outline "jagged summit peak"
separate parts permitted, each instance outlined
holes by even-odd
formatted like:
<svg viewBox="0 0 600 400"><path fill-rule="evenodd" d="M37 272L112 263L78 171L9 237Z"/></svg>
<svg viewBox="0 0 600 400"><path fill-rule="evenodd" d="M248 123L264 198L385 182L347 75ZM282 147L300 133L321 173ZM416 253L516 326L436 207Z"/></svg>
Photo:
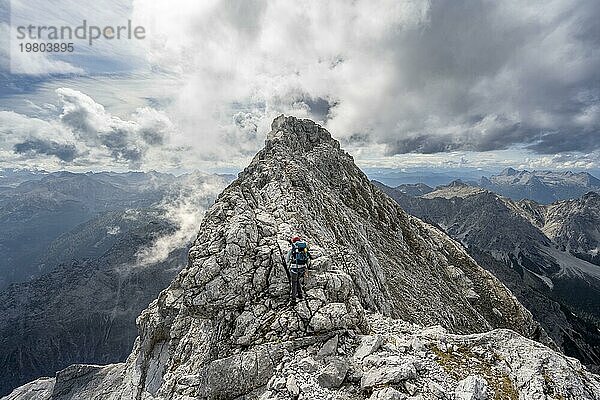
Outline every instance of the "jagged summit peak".
<svg viewBox="0 0 600 400"><path fill-rule="evenodd" d="M505 176L512 176L517 174L520 172L528 172L526 171L518 171L511 167L510 167L503 169L500 173L500 175Z"/></svg>
<svg viewBox="0 0 600 400"><path fill-rule="evenodd" d="M291 116L286 116L282 114L274 119L271 125L271 131L267 136L267 148L270 143L278 143L295 150L300 150L309 147L313 147L321 143L330 143L339 149L339 143L333 139L330 133L320 125L309 119L301 119Z"/></svg>
<svg viewBox="0 0 600 400"><path fill-rule="evenodd" d="M472 186L459 179L455 179L457 180L454 180L447 185L447 187L465 187Z"/></svg>

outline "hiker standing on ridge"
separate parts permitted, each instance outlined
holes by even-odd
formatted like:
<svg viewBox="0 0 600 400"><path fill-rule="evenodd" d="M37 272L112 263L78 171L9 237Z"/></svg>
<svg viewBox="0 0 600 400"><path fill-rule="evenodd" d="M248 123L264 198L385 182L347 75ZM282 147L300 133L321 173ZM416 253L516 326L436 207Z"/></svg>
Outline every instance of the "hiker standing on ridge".
<svg viewBox="0 0 600 400"><path fill-rule="evenodd" d="M291 295L290 303L295 304L297 299L303 299L303 287L305 271L309 264L310 256L307 243L298 236L294 236L290 241L291 247L287 254L286 263L290 273Z"/></svg>

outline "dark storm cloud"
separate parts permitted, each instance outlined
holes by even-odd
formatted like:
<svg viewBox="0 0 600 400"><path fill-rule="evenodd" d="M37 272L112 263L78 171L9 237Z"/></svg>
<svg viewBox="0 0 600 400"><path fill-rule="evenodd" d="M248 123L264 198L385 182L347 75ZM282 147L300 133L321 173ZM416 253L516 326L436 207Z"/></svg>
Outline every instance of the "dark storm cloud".
<svg viewBox="0 0 600 400"><path fill-rule="evenodd" d="M13 148L15 153L21 154L32 157L39 155L45 155L54 156L65 162L71 162L80 155L79 154L75 146L71 144L64 144L49 140L41 139L30 139L23 142L15 144Z"/></svg>
<svg viewBox="0 0 600 400"><path fill-rule="evenodd" d="M123 160L135 163L137 163L141 161L143 155L143 151L130 141L130 132L117 129L115 129L101 135L101 141L102 145L109 149L114 159Z"/></svg>
<svg viewBox="0 0 600 400"><path fill-rule="evenodd" d="M80 91L58 88L60 117L42 132L58 142L76 143L78 149L86 149L86 161L103 163L128 162L150 165L163 161L167 165L187 157L191 162L220 161L227 163L258 151L274 116L284 113L323 121L332 134L365 158L379 157L383 148L390 154L418 152L431 154L465 150L484 151L530 149L546 161L546 154L582 152L593 155L585 159L586 168L600 148L600 2L593 0L504 0L404 0L308 2L301 7L291 7L285 2L218 2L210 7L198 6L198 2L184 2L179 13L169 13L173 5L165 0L135 3L135 15L149 22L170 41L146 41L149 62L159 71L168 71L178 83L175 90L169 90L163 112L144 108L129 116L104 107ZM38 130L27 130L5 143L7 149L29 137L40 137ZM187 156L169 153L170 143L188 149ZM65 129L61 137L53 136L55 125ZM24 124L7 114L17 128Z"/></svg>
<svg viewBox="0 0 600 400"><path fill-rule="evenodd" d="M529 127L524 127L519 123L515 123L498 116L486 119L479 124L475 124L475 128L467 128L459 134L422 134L412 137L399 139L395 142L388 143L387 150L388 154L400 154L414 152L428 154L462 150L475 151L482 151L503 150L509 148L512 144L521 142L523 138L532 135L534 130ZM480 125L488 125L484 129Z"/></svg>
<svg viewBox="0 0 600 400"><path fill-rule="evenodd" d="M106 111L103 106L79 91L67 88L60 88L55 90L59 97L59 107L53 107L54 112L61 112L56 117L46 120L10 111L0 111L0 151L13 156L3 160L7 163L11 161L22 162L32 159L39 165L57 165L57 159L65 163L72 163L77 166L106 164L112 166L116 164L126 165L131 168L139 168L146 164L156 167L164 161L168 163L176 162L176 158L169 158L174 149L168 145L175 128L165 112L148 107L140 107L127 119L123 119Z"/></svg>
<svg viewBox="0 0 600 400"><path fill-rule="evenodd" d="M309 97L302 100L309 108L311 115L315 117L319 121L326 121L330 110L335 104L332 105L327 99L319 97L315 98Z"/></svg>
<svg viewBox="0 0 600 400"><path fill-rule="evenodd" d="M517 144L525 144L534 152L589 151L600 147L600 1L533 2L516 3L485 1L453 1L432 1L427 23L420 28L400 32L388 43L398 75L391 90L401 94L401 98L393 99L389 105L397 110L394 118L383 116L384 122L372 138L387 144L389 154L414 152L431 153L459 150L482 151L504 149Z"/></svg>
<svg viewBox="0 0 600 400"><path fill-rule="evenodd" d="M600 129L592 131L587 131L583 130L577 131L558 131L544 134L540 140L534 144L527 146L530 149L543 154L553 154L572 151L581 151L583 152L592 151L600 148Z"/></svg>
<svg viewBox="0 0 600 400"><path fill-rule="evenodd" d="M138 109L131 120L125 120L107 113L102 105L96 102L88 96L80 92L65 88L56 90L61 99L62 111L60 118L61 122L88 144L106 149L115 160L129 163L135 166L139 165L150 148L164 145L168 135L173 129L170 120L162 113L153 109L145 108Z"/></svg>
<svg viewBox="0 0 600 400"><path fill-rule="evenodd" d="M141 129L140 134L144 141L146 143L150 145L155 146L163 145L165 141L165 136L163 132L152 129Z"/></svg>

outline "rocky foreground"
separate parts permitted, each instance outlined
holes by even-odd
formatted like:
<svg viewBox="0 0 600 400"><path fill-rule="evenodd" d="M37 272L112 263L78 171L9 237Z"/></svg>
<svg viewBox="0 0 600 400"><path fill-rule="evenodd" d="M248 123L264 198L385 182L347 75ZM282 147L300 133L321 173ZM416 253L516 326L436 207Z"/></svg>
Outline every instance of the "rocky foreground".
<svg viewBox="0 0 600 400"><path fill-rule="evenodd" d="M577 360L562 355L534 341L526 339L510 330L499 329L480 334L464 335L449 334L442 326L423 327L375 314L367 317L372 333L364 336L352 330L333 331L328 334L263 346L223 361L212 370L206 381L195 375L181 377L180 392L173 398L182 399L211 398L258 398L262 400L307 399L366 399L373 400L438 399L473 400L494 399L597 399L600 392L600 378L586 371ZM58 385L55 378L40 379L18 389L5 399L123 399L122 394L109 392L120 386L125 372L123 364L107 366L74 366L58 373ZM249 392L239 396L231 393L237 388L246 388L259 386ZM233 370L235 374L220 375ZM275 366L273 359L280 360Z"/></svg>
<svg viewBox="0 0 600 400"><path fill-rule="evenodd" d="M126 363L103 366L75 365L57 373L57 377L37 380L14 391L7 399L147 399L275 399L294 398L317 399L546 399L599 399L600 380L575 361L562 355L529 313L495 277L477 265L459 244L437 229L405 213L393 200L373 186L328 132L311 121L280 116L274 121L264 149L222 194L205 216L185 268L138 319L139 337ZM315 258L307 283L306 298L295 306L288 306L288 283L282 260L290 235L299 233L311 244Z"/></svg>

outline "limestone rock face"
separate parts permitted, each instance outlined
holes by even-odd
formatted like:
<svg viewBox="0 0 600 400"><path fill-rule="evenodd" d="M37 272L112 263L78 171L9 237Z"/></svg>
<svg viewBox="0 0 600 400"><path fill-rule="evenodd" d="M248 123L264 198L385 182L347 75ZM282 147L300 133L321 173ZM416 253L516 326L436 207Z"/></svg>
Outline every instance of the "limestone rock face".
<svg viewBox="0 0 600 400"><path fill-rule="evenodd" d="M453 393L460 380L480 372L480 358L489 357L492 378L505 376L518 389L542 394L544 373L564 375L554 389L559 394L577 388L583 397L597 389L597 380L575 362L526 337L552 344L528 312L498 280L478 266L457 243L438 230L405 213L393 200L373 186L326 130L311 121L282 116L275 119L265 145L251 163L221 195L206 214L184 270L138 318L139 336L127 363L105 367L77 366L58 373L55 380L38 384L51 396L40 395L38 399L254 399L323 398L364 399L388 384L396 390L377 394L375 398L403 398L406 393ZM296 306L288 305L289 286L283 262L289 236L297 233L309 242L314 259L306 281L306 295ZM544 357L525 362L521 353L534 350ZM553 370L544 371L547 361ZM422 325L438 325L426 330Z"/></svg>
<svg viewBox="0 0 600 400"><path fill-rule="evenodd" d="M457 400L487 400L489 397L487 381L482 377L478 375L471 375L464 379L459 382L455 390L455 396Z"/></svg>
<svg viewBox="0 0 600 400"><path fill-rule="evenodd" d="M497 329L485 333L466 335L449 334L442 326L424 327L372 314L367 319L373 331L372 337L377 335L383 345L362 360L337 356L337 360L345 360L351 368L340 390L323 387L313 374L304 369L300 360L313 357L318 351L318 346L310 346L295 353L279 367L260 400L280 400L287 399L285 392L272 384L286 374L293 374L300 390L299 399L365 399L375 400L420 399L449 399L462 400L563 398L568 399L600 399L600 377L588 372L579 361L560 354L537 342L525 338L511 330ZM348 352L360 346L365 339L350 333L340 336L340 348ZM356 379L362 375L357 384Z"/></svg>
<svg viewBox="0 0 600 400"><path fill-rule="evenodd" d="M288 344L281 348L279 363L269 370L270 377L264 386L247 393L239 398L267 400L305 399L376 400L438 399L473 400L496 399L536 399L555 398L593 400L600 398L600 377L589 372L576 360L560 354L537 342L525 338L511 330L498 329L483 333L466 335L451 334L441 326L424 327L376 314L369 314L365 317L372 331L372 335L362 336L351 330L337 333L339 343L336 353L321 359L318 354L327 340L322 336L320 340L304 341L299 348ZM16 390L5 400L88 399L127 399L134 394L122 390L130 383L125 364L106 366L75 366L59 373L56 379L39 379ZM351 356L369 336L382 344L362 360ZM205 383L222 390L228 385L241 383L228 374ZM237 398L229 395L218 396L215 392L210 397L204 392L192 395L174 394L173 399L219 398ZM197 386L202 383L193 375L179 377L179 385ZM253 366L246 364L243 357L237 360L242 372L255 379ZM143 399L164 399L146 394L139 397ZM328 379L322 377L323 371Z"/></svg>

